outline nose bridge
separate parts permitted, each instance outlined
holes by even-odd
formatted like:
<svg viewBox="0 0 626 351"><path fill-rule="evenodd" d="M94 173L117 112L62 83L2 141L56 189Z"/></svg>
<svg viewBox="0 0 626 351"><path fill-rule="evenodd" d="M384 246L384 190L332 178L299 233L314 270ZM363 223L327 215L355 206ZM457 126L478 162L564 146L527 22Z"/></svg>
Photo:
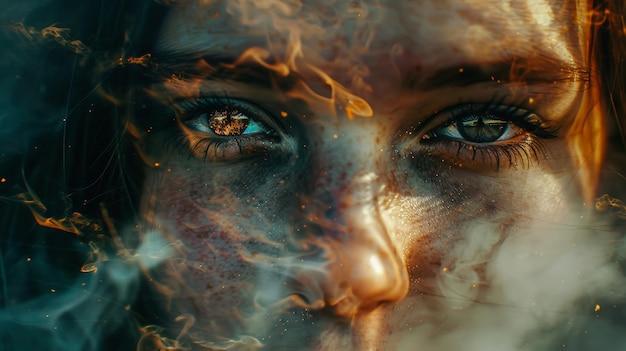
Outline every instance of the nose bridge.
<svg viewBox="0 0 626 351"><path fill-rule="evenodd" d="M343 179L329 179L336 187L330 186L332 201L326 208L332 208L332 212L325 211L326 216L325 220L333 224L324 226L323 235L317 239L322 241L326 252L326 273L320 285L324 292L325 303L333 308L337 314L350 318L359 311L372 309L382 303L402 299L408 291L408 276L404 263L393 242L393 235L387 230L379 205L385 191L384 179L378 176L372 167L365 167L355 173L347 175L344 173L338 177Z"/></svg>

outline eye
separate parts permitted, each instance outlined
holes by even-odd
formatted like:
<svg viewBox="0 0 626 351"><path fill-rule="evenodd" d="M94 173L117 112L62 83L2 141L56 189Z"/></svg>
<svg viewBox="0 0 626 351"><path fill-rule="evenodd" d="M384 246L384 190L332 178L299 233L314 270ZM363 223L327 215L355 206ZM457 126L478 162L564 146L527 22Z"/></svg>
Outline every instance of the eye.
<svg viewBox="0 0 626 351"><path fill-rule="evenodd" d="M200 98L195 100L183 101L176 104L177 115L183 126L185 140L193 155L211 161L231 161L266 153L273 150L280 142L280 137L274 128L269 127L273 119L270 114L255 105L242 100L226 98Z"/></svg>
<svg viewBox="0 0 626 351"><path fill-rule="evenodd" d="M423 139L427 140L434 137L455 139L478 144L491 143L510 139L523 134L524 129L514 124L512 120L515 116L524 118L526 111L512 111L506 107L498 108L483 108L480 106L467 105L456 108L449 112L452 116L444 125L432 131L424 136Z"/></svg>
<svg viewBox="0 0 626 351"><path fill-rule="evenodd" d="M231 137L261 133L267 133L271 131L260 122L250 117L253 113L248 111L252 110L248 104L229 102L225 104L216 106L213 105L202 107L200 111L196 111L195 116L186 122L187 126L198 131L211 134L218 136Z"/></svg>
<svg viewBox="0 0 626 351"><path fill-rule="evenodd" d="M557 137L557 131L544 122L542 118L534 113L518 107L503 105L477 104L456 105L435 115L435 119L445 119L445 122L429 131L423 135L420 144L426 148L427 154L439 156L444 160L459 166L483 170L487 167L495 166L496 170L502 166L515 167L519 165L526 167L531 165L545 154L542 140Z"/></svg>

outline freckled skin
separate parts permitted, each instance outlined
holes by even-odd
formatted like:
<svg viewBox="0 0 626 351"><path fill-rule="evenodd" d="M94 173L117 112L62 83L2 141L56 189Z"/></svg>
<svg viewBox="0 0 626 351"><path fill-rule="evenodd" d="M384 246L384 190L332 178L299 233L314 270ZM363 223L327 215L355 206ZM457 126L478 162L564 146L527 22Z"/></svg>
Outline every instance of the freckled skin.
<svg viewBox="0 0 626 351"><path fill-rule="evenodd" d="M245 158L223 162L198 159L183 152L160 147L173 131L156 132L141 140L139 149L160 161L160 167L148 169L143 205L147 221L164 232L170 240L182 242L180 255L153 273L156 278L175 291L170 304L172 317L188 312L196 317L192 338L222 344L248 335L263 341L269 350L396 350L400 342L392 334L420 325L417 311L423 296L445 296L438 278L443 269L455 270L452 248L465 240L468 228L476 222L485 222L497 229L496 237L505 238L512 228L544 216L557 216L566 209L563 198L581 202L573 186L574 173L564 136L540 142L546 154L502 163L499 169L491 162L478 160L468 151L456 153L456 146L425 146L422 140L426 126L420 124L433 113L463 101L489 102L491 86L480 91L458 88L416 93L401 90L406 67L421 67L426 73L442 65L498 60L505 51L522 52L521 48L555 37L565 44L552 53L566 60L587 57L577 45L587 32L546 28L574 17L571 6L554 22L529 26L529 11L523 5L515 11L505 2L416 1L405 4L386 2L379 8L369 8L374 23L389 23L389 28L372 36L367 53L358 53L359 38L346 39L346 47L335 48L342 55L329 52L307 55L319 47L337 47L339 33L361 25L350 20L314 43L301 25L305 55L300 65L313 64L366 100L373 107L374 116L349 119L341 109L335 116L318 100L310 98L307 113L290 113L285 120L290 129L282 132L282 146ZM221 17L202 18L202 14L216 11L195 6L174 8L164 25L159 41L161 50L207 48L232 35L230 49L236 58L248 45L264 45L249 34L253 24L241 27L241 36L213 24L234 20L228 16L229 5L223 5ZM567 94L547 96L539 111L552 111L565 129L576 115L575 98L580 91L566 85ZM259 12L259 34L269 22L266 12ZM345 69L357 62L368 74ZM228 89L230 98L237 93L240 84ZM404 48L396 54L389 54L394 44ZM303 80L320 78L306 71ZM255 92L245 92L242 97L251 100ZM442 305L429 305L432 310L443 309ZM199 87L202 95L211 89Z"/></svg>

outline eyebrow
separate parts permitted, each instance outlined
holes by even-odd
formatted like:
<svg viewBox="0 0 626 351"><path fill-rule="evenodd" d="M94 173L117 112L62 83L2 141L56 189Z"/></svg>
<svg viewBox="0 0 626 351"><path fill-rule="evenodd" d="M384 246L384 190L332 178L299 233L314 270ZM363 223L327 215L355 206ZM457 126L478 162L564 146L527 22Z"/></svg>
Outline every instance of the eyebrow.
<svg viewBox="0 0 626 351"><path fill-rule="evenodd" d="M548 55L541 55L524 58L517 57L509 59L502 59L496 62L461 64L443 67L432 72L426 72L419 66L414 66L404 71L404 76L401 83L401 88L406 91L421 92L449 87L466 87L488 82L505 83L521 83L530 85L547 84L554 84L564 82L590 82L590 68L583 66L579 66ZM199 77L208 80L215 80L236 81L263 88L287 91L294 87L297 82L304 79L296 72L291 72L286 76L281 75L256 62L248 61L233 67L226 66L234 62L236 58L215 54L171 51L157 54L160 74L167 76L174 74L183 74L189 78Z"/></svg>
<svg viewBox="0 0 626 351"><path fill-rule="evenodd" d="M181 74L186 78L201 78L207 80L214 80L235 81L244 83L262 88L273 89L277 88L283 91L291 90L298 81L303 79L297 73L291 72L285 76L269 69L256 62L250 61L243 62L234 67L227 66L236 61L236 58L219 55L192 53L193 54L178 52L167 52L158 55L159 59L157 72L160 76L164 76L168 77L173 74Z"/></svg>
<svg viewBox="0 0 626 351"><path fill-rule="evenodd" d="M545 57L522 59L518 58L491 63L457 65L440 69L431 74L424 74L419 67L409 70L403 80L402 87L410 91L424 91L453 86L459 88L492 81L498 83L522 83L530 85L543 84L554 84L562 82L588 82L590 78L590 71L587 67L579 66L557 59Z"/></svg>

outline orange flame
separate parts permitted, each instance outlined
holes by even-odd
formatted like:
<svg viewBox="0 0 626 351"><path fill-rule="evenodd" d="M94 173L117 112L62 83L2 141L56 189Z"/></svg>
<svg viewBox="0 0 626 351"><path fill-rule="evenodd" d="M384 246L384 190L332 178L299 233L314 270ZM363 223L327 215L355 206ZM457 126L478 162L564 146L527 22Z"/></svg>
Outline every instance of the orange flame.
<svg viewBox="0 0 626 351"><path fill-rule="evenodd" d="M38 30L33 27L25 27L23 23L16 23L8 27L29 41L35 42L46 41L55 41L61 46L76 52L78 54L87 54L91 52L91 49L79 40L72 40L69 38L70 34L70 29L57 27L53 24L42 29Z"/></svg>
<svg viewBox="0 0 626 351"><path fill-rule="evenodd" d="M93 220L77 212L74 212L70 215L59 218L45 216L44 213L48 210L43 203L33 192L17 194L17 196L30 210L34 218L39 225L45 227L59 230L77 235L84 235L86 230L91 233L100 233L102 229L101 225Z"/></svg>
<svg viewBox="0 0 626 351"><path fill-rule="evenodd" d="M123 57L123 56L118 59L118 65L120 66L124 66L128 64L133 65L139 65L144 67L148 67L151 63L152 64L151 60L152 56L149 52L139 57Z"/></svg>

